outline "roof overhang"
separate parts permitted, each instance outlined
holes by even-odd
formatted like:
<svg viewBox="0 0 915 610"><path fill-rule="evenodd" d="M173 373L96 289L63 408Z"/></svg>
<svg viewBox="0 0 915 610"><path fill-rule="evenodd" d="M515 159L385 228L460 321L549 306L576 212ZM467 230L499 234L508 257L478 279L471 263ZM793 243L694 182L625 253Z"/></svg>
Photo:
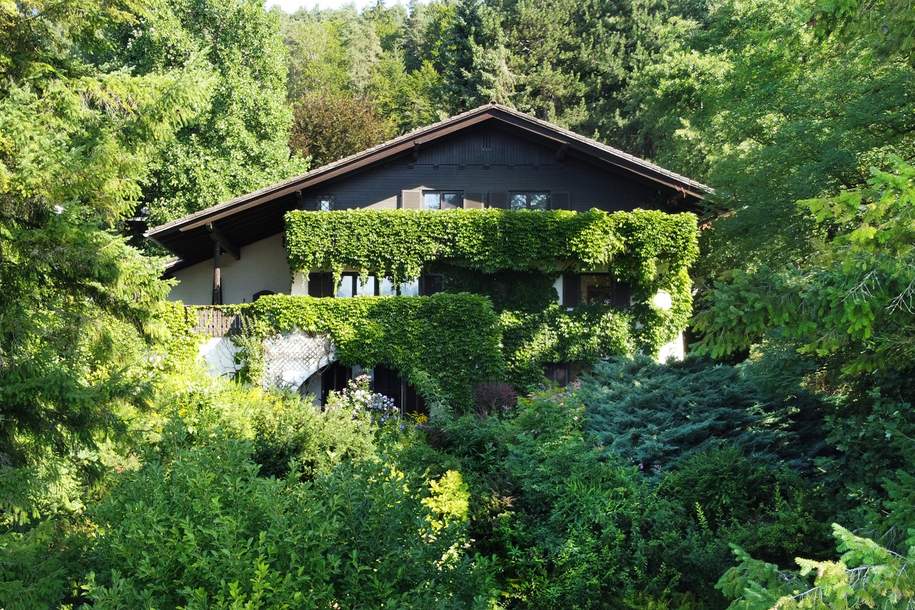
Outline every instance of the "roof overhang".
<svg viewBox="0 0 915 610"><path fill-rule="evenodd" d="M400 155L413 154L420 147L472 126L492 121L531 137L553 142L563 155L569 151L644 181L658 185L693 201L702 200L713 191L709 187L652 163L552 124L500 105L489 104L414 131L303 174L235 198L149 230L145 235L177 255L180 260L171 267L172 271L207 258L213 250L211 238L216 227L221 239L239 247L282 231L284 215L288 210L300 208L302 191L375 165Z"/></svg>

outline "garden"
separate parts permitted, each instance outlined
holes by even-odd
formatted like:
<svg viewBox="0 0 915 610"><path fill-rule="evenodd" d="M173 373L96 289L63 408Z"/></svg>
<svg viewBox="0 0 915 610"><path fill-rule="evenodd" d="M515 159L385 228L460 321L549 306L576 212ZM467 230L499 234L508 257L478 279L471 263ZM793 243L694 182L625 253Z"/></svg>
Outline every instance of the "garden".
<svg viewBox="0 0 915 610"><path fill-rule="evenodd" d="M255 0L31 0L0 5L0 609L245 608L905 609L915 605L915 127L913 13L905 1L727 0L720 2L513 2L450 0L285 12ZM318 299L277 295L243 306L256 338L293 329L329 334L346 362L396 366L436 405L427 416L404 416L359 376L317 409L309 398L257 384L257 350L251 347L245 379L217 379L204 372L184 308L169 301L163 252L139 237L137 222L166 222L487 101L505 103L701 179L716 191L696 214L620 213L441 214L431 232L384 212L288 215L287 243L292 269L370 272L407 280L432 261L447 258L446 291L427 298ZM635 307L629 312L549 306L547 275L565 268L615 263L632 283ZM685 361L658 363L656 347L685 326L691 349ZM542 365L565 360L586 364L576 382L560 388L544 379ZM659 288L671 294L673 307L660 314L650 303ZM519 243L500 242L501 223L514 223ZM414 235L410 249L397 250L395 233Z"/></svg>

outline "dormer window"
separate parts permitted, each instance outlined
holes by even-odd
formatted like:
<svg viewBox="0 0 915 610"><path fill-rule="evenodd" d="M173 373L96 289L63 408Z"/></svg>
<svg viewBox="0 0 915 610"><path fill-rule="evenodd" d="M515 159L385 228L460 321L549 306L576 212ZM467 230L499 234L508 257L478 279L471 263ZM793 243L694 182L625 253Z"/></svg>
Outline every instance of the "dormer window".
<svg viewBox="0 0 915 610"><path fill-rule="evenodd" d="M318 197L317 202L317 209L320 211L330 211L336 209L336 201L334 195L323 195Z"/></svg>
<svg viewBox="0 0 915 610"><path fill-rule="evenodd" d="M510 209L515 210L529 209L532 210L548 210L550 201L550 191L512 191L510 194Z"/></svg>
<svg viewBox="0 0 915 610"><path fill-rule="evenodd" d="M423 209L428 210L437 210L463 208L463 194L459 191L423 191Z"/></svg>

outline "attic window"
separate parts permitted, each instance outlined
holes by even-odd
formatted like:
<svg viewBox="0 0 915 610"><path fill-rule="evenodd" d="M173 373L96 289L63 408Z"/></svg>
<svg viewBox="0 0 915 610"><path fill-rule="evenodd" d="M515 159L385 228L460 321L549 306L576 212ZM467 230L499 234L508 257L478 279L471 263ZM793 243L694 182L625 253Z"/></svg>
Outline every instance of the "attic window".
<svg viewBox="0 0 915 610"><path fill-rule="evenodd" d="M546 191L512 191L510 194L510 209L515 210L529 209L532 210L545 210L549 208L550 198L550 192Z"/></svg>
<svg viewBox="0 0 915 610"><path fill-rule="evenodd" d="M457 191L423 191L423 209L430 210L436 210L460 208L463 207L463 196L461 192Z"/></svg>
<svg viewBox="0 0 915 610"><path fill-rule="evenodd" d="M334 195L323 195L318 197L318 205L317 207L319 211L330 211L336 208L336 200Z"/></svg>

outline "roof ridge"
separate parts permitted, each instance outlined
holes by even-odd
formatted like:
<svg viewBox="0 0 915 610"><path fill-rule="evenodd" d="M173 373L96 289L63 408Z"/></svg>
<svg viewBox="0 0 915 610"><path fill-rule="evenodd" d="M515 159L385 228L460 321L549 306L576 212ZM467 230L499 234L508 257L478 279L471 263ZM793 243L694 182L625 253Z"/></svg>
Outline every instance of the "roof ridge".
<svg viewBox="0 0 915 610"><path fill-rule="evenodd" d="M641 158L611 146L516 109L496 102L490 102L415 129L370 147L299 174L232 198L177 219L149 229L144 235L149 237L201 217L220 212L235 205L288 187L298 182L345 165L389 147L395 146L445 126L488 111L497 110L524 120L533 122L543 127L651 170L703 192L712 193L712 189L706 185Z"/></svg>

